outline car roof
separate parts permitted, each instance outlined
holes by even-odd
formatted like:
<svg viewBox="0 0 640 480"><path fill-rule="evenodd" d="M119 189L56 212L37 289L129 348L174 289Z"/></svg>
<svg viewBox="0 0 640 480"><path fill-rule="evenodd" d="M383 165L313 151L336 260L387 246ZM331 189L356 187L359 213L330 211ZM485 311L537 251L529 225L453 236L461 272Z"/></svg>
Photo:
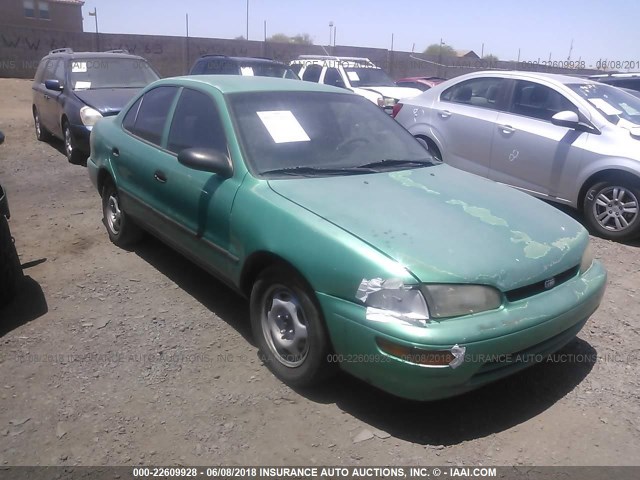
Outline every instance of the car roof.
<svg viewBox="0 0 640 480"><path fill-rule="evenodd" d="M528 78L534 80L546 80L558 84L593 84L594 80L587 79L574 76L559 74L524 71L502 71L491 70L487 71L476 72L468 74L468 78L474 78L480 76L495 76L509 78ZM455 77L456 79L460 79L462 77Z"/></svg>
<svg viewBox="0 0 640 480"><path fill-rule="evenodd" d="M273 59L262 57L246 57L230 56L215 54L207 54L209 55L204 55L198 58L195 62L207 59L218 59L229 60L234 61L240 63L252 63L257 64L261 63L268 64L275 64L284 65L284 63L278 61Z"/></svg>
<svg viewBox="0 0 640 480"><path fill-rule="evenodd" d="M297 79L285 79L269 77L230 75L196 75L194 76L184 76L167 78L155 82L151 84L153 86L165 84L188 86L212 87L224 94L276 91L293 91L339 93L356 95L351 92L341 88L321 84L313 82L304 82Z"/></svg>
<svg viewBox="0 0 640 480"><path fill-rule="evenodd" d="M113 52L57 52L48 54L43 58L69 58L73 60L92 59L105 59L122 58L146 60L142 57L122 52L115 53Z"/></svg>

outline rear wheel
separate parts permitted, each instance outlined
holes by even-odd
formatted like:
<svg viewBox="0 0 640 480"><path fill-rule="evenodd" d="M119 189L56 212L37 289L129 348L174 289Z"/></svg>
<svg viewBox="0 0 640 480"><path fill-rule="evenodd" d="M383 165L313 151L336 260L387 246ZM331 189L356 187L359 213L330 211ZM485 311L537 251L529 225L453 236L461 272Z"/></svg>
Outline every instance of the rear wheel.
<svg viewBox="0 0 640 480"><path fill-rule="evenodd" d="M414 137L419 141L437 161L442 162L442 156L440 151L434 141L427 137L421 135Z"/></svg>
<svg viewBox="0 0 640 480"><path fill-rule="evenodd" d="M333 370L327 358L330 351L330 344L320 309L311 290L300 276L291 269L279 266L274 266L265 270L258 278L253 287L250 300L251 324L254 337L262 354L263 361L276 376L291 386L305 387L317 384L326 378Z"/></svg>
<svg viewBox="0 0 640 480"><path fill-rule="evenodd" d="M36 137L38 141L47 141L51 139L51 134L47 131L45 127L42 126L39 113L34 106L33 116L34 114L34 125L35 129Z"/></svg>
<svg viewBox="0 0 640 480"><path fill-rule="evenodd" d="M586 221L595 234L611 240L622 241L631 239L640 236L640 215L639 211L640 191L640 182L634 182L628 179L609 179L594 184L587 191L585 196L583 213Z"/></svg>
<svg viewBox="0 0 640 480"><path fill-rule="evenodd" d="M8 303L16 294L20 283L23 278L22 268L19 259L10 231L7 219L4 215L0 215L0 306Z"/></svg>
<svg viewBox="0 0 640 480"><path fill-rule="evenodd" d="M119 194L116 187L110 179L104 184L102 195L103 217L103 221L110 239L114 244L120 247L126 247L132 245L141 239L142 235L142 231L124 211L121 206Z"/></svg>

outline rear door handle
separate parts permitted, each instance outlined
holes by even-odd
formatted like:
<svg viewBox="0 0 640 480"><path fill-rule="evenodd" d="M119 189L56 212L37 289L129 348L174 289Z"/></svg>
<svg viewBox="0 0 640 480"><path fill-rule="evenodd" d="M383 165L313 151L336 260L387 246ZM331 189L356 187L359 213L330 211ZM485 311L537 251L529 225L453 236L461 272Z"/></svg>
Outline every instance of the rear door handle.
<svg viewBox="0 0 640 480"><path fill-rule="evenodd" d="M48 94L44 94L44 98L47 100L49 100L51 98Z"/></svg>
<svg viewBox="0 0 640 480"><path fill-rule="evenodd" d="M115 157L119 157L120 155L119 149L115 147L112 150L112 155Z"/></svg>
<svg viewBox="0 0 640 480"><path fill-rule="evenodd" d="M438 112L438 115L443 118L447 118L451 116L452 115L450 111L446 110L442 110Z"/></svg>
<svg viewBox="0 0 640 480"><path fill-rule="evenodd" d="M162 171L158 170L154 172L154 177L158 182L162 183L166 183L167 179L166 175Z"/></svg>
<svg viewBox="0 0 640 480"><path fill-rule="evenodd" d="M503 133L509 135L514 133L515 132L515 128L514 128L509 125L498 125L498 129Z"/></svg>

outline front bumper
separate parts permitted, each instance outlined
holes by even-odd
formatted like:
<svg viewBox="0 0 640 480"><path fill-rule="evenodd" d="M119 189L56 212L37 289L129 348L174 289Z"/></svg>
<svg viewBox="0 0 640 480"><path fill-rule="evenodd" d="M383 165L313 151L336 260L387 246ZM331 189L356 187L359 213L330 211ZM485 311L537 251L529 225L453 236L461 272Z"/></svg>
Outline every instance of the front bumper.
<svg viewBox="0 0 640 480"><path fill-rule="evenodd" d="M70 127L71 133L73 137L74 143L75 148L80 151L88 155L90 152L90 136L92 127L88 127L84 125L76 125L72 124Z"/></svg>
<svg viewBox="0 0 640 480"><path fill-rule="evenodd" d="M318 294L336 354L333 359L339 362L342 369L385 391L401 397L417 400L434 400L460 394L507 376L543 360L573 339L599 305L604 293L607 275L602 265L595 260L590 270L548 291L506 305L495 311L431 323L426 327L405 327L368 321L365 316L365 308L353 302L322 294ZM388 355L377 346L376 337L404 346L437 351L451 349L455 344L466 348L464 360L457 368L422 366Z"/></svg>

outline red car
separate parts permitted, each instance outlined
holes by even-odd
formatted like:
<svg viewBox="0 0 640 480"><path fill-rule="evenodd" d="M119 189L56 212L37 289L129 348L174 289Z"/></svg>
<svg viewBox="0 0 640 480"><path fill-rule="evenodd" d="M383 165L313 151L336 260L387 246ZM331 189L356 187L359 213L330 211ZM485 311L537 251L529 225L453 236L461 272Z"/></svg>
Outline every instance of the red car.
<svg viewBox="0 0 640 480"><path fill-rule="evenodd" d="M438 77L408 77L400 79L395 82L397 86L402 87L408 87L420 89L421 91L425 91L445 81L446 79Z"/></svg>

